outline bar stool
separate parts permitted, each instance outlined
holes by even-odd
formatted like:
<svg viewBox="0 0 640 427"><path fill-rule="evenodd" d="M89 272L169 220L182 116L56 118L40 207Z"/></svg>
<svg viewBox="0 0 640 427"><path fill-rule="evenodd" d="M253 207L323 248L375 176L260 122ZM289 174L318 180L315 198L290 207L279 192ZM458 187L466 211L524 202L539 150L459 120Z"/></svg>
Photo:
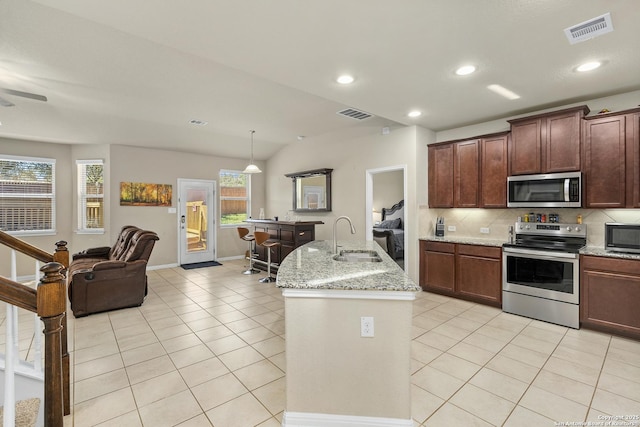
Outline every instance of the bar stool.
<svg viewBox="0 0 640 427"><path fill-rule="evenodd" d="M255 240L255 236L251 234L248 228L238 227L237 229L240 238L245 241L249 242L249 248L248 252L249 260L249 269L243 272L243 274L248 275L255 274L259 273L259 270L253 268L253 243Z"/></svg>
<svg viewBox="0 0 640 427"><path fill-rule="evenodd" d="M255 235L256 244L265 248L267 252L267 277L260 279L259 282L266 283L274 282L277 280L271 276L271 250L272 248L280 245L280 242L270 242L268 241L270 237L269 233L257 231L253 234Z"/></svg>

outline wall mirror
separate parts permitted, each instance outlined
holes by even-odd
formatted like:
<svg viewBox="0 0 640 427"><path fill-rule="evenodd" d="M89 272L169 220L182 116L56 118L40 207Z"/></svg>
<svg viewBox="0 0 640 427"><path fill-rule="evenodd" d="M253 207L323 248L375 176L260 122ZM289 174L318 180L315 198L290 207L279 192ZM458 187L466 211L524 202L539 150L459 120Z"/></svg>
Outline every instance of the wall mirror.
<svg viewBox="0 0 640 427"><path fill-rule="evenodd" d="M293 210L297 212L308 212L331 211L331 173L333 169L325 169L327 168L292 173L284 175L292 179L293 185Z"/></svg>

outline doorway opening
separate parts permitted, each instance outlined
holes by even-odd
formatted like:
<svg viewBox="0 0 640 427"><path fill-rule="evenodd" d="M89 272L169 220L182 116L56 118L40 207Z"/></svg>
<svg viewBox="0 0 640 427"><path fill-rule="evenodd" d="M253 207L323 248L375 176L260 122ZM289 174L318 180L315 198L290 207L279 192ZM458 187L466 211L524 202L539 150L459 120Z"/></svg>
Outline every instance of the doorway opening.
<svg viewBox="0 0 640 427"><path fill-rule="evenodd" d="M214 261L216 256L215 222L214 217L216 211L215 198L216 181L178 179L178 196L179 212L178 219L179 261L180 265L190 264L210 261Z"/></svg>
<svg viewBox="0 0 640 427"><path fill-rule="evenodd" d="M400 165L366 170L366 223L366 240L374 240L374 228L379 231L379 225L388 226L388 222L382 223L383 219L387 221L391 218L402 218L398 229L396 224L390 232L384 231L389 234L388 238L375 237L375 239L390 255L394 254L395 260L404 270L408 271L408 261L407 240L410 232L406 219L405 209L407 198L406 165ZM390 245L395 245L392 251ZM380 237L380 232L375 235ZM394 213L389 215L389 211Z"/></svg>

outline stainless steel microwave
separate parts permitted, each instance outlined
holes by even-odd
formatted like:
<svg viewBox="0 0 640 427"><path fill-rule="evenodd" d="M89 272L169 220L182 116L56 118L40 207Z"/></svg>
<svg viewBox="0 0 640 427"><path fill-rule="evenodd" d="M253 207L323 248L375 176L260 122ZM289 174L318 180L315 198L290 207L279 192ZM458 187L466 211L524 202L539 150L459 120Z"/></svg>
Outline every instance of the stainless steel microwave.
<svg viewBox="0 0 640 427"><path fill-rule="evenodd" d="M619 252L640 253L640 224L626 223L605 223L605 250L615 252Z"/></svg>
<svg viewBox="0 0 640 427"><path fill-rule="evenodd" d="M566 173L542 174L533 175L511 176L507 178L507 207L537 207L546 208L553 207L557 208L574 207L581 207L582 201L581 193L582 191L581 172L570 172Z"/></svg>

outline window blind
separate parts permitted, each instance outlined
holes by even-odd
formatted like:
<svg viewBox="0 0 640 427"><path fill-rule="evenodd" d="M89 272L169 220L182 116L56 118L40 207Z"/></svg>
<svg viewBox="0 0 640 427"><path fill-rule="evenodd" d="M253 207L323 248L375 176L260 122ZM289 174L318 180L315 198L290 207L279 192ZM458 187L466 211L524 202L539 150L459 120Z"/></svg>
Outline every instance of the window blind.
<svg viewBox="0 0 640 427"><path fill-rule="evenodd" d="M104 230L104 164L103 160L77 160L78 181L78 227L79 231L87 231L98 232Z"/></svg>
<svg viewBox="0 0 640 427"><path fill-rule="evenodd" d="M0 229L7 232L55 232L55 159L50 159L4 156L0 156Z"/></svg>

